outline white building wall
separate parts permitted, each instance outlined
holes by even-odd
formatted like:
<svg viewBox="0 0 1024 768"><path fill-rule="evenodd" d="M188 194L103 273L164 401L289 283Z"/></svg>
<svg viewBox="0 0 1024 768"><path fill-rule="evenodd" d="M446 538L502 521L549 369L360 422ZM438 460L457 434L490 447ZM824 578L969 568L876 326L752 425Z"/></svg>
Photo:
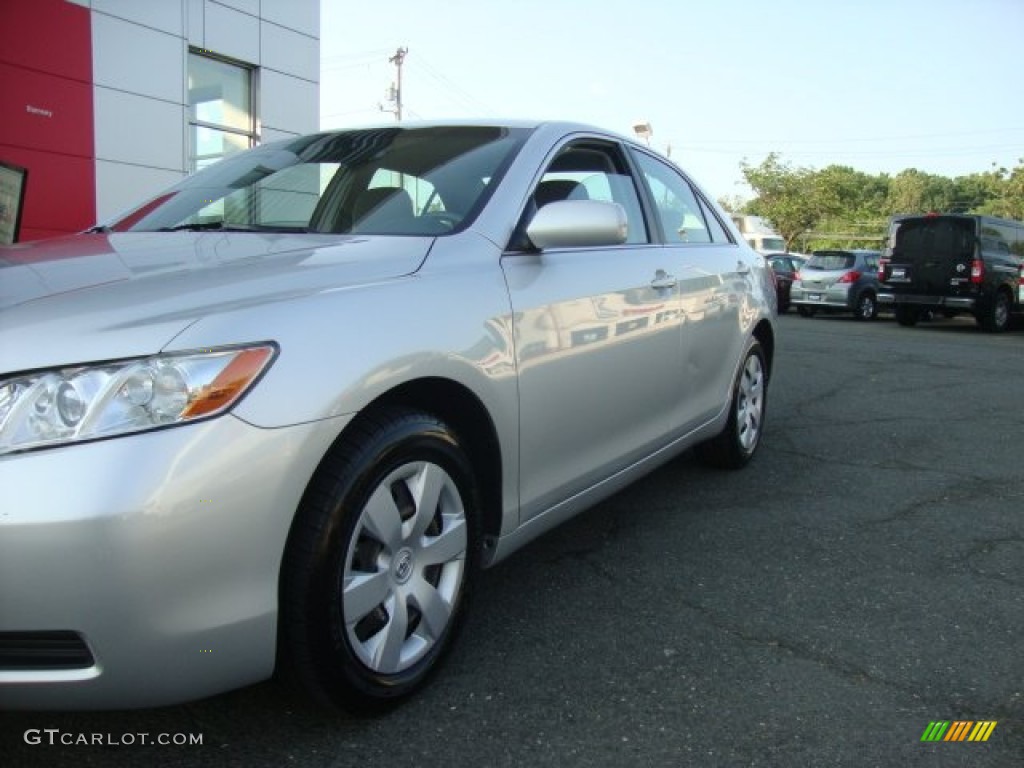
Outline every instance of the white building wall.
<svg viewBox="0 0 1024 768"><path fill-rule="evenodd" d="M189 46L204 49L255 67L255 113L259 140L266 141L317 131L319 122L319 0L72 0L92 10L92 26L97 217L101 222L123 211L186 175L188 164L188 103L187 78Z"/></svg>

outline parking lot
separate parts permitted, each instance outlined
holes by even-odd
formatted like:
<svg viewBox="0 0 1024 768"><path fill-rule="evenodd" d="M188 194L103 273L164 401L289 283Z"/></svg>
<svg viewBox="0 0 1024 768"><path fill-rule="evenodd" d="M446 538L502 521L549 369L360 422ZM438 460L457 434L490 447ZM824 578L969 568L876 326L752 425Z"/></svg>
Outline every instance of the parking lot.
<svg viewBox="0 0 1024 768"><path fill-rule="evenodd" d="M803 319L793 314L780 318L778 352L764 443L752 466L738 474L710 471L684 456L484 574L470 620L456 650L432 685L409 704L376 721L329 716L286 698L270 683L186 706L135 712L79 713L5 713L0 720L0 756L10 766L238 765L243 766L857 766L1020 765L1024 750L1024 448L1024 329L997 336L980 333L968 319L942 320L902 329L887 314L871 324L836 315ZM997 721L986 743L920 742L927 725L937 721ZM201 734L203 744L138 746L142 734ZM118 744L51 747L46 739L78 741L98 733ZM33 731L41 743L26 744L26 731Z"/></svg>

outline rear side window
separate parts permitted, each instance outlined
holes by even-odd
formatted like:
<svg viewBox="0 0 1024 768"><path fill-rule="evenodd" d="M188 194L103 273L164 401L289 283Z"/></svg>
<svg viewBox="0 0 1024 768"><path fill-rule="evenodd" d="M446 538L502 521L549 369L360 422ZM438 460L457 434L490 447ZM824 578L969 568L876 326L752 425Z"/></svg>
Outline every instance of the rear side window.
<svg viewBox="0 0 1024 768"><path fill-rule="evenodd" d="M714 214L705 200L698 198L706 222L713 242L718 243L731 243L732 241L726 230L722 224Z"/></svg>
<svg viewBox="0 0 1024 768"><path fill-rule="evenodd" d="M666 243L712 243L714 233L705 218L705 211L687 180L665 164L644 153L634 153L656 207L656 214L661 224ZM724 231L715 220L718 237L724 236Z"/></svg>

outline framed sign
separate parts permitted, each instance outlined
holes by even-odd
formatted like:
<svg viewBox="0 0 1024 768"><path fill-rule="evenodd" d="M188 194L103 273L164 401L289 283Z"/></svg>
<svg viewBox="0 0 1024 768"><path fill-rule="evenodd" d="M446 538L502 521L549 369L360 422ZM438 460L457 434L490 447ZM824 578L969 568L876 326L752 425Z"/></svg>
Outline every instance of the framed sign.
<svg viewBox="0 0 1024 768"><path fill-rule="evenodd" d="M10 245L18 240L20 225L25 196L25 190L28 170L22 167L0 161L0 245Z"/></svg>

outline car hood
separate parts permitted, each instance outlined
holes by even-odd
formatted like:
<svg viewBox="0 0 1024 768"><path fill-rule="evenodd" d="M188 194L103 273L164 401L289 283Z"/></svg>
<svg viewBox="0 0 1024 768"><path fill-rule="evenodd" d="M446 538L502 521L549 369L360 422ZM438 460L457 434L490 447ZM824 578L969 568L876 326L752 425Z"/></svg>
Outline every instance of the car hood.
<svg viewBox="0 0 1024 768"><path fill-rule="evenodd" d="M156 353L193 322L209 315L407 275L419 269L433 242L433 238L244 233L178 233L87 234L0 249L0 373Z"/></svg>

